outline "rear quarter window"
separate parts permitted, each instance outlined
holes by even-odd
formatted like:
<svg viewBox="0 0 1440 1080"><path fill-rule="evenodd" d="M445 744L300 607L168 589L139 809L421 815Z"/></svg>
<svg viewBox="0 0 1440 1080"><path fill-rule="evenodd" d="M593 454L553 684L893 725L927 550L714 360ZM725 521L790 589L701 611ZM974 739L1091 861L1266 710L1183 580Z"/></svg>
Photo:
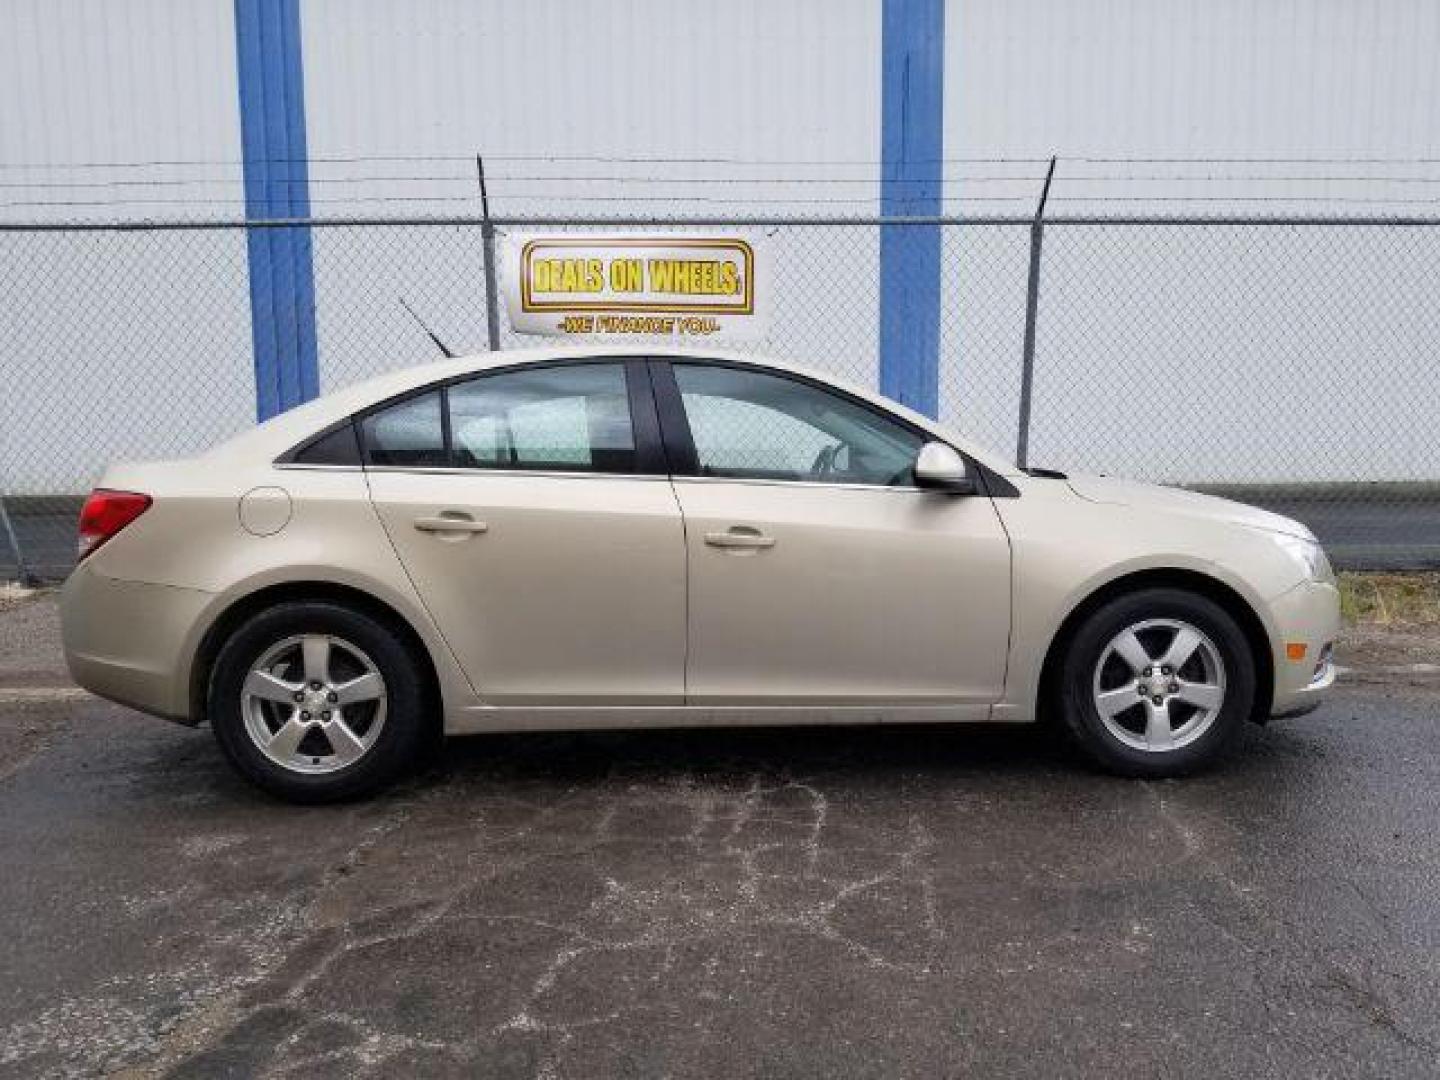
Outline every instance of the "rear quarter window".
<svg viewBox="0 0 1440 1080"><path fill-rule="evenodd" d="M334 429L311 440L297 449L289 459L288 463L304 465L331 466L358 466L362 463L359 442L353 422L348 421Z"/></svg>

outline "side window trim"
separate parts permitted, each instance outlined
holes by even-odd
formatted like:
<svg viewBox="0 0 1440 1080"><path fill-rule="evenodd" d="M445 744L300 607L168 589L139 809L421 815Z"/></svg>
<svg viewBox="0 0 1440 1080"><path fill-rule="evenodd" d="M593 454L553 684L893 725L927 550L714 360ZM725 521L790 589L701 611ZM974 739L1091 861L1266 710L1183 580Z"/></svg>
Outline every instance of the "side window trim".
<svg viewBox="0 0 1440 1080"><path fill-rule="evenodd" d="M648 367L665 455L671 476L700 477L698 455L670 359L655 359L648 362Z"/></svg>
<svg viewBox="0 0 1440 1080"><path fill-rule="evenodd" d="M631 416L632 431L637 453L637 469L635 475L668 477L670 471L648 360L637 357L626 357L624 365Z"/></svg>
<svg viewBox="0 0 1440 1080"><path fill-rule="evenodd" d="M447 467L457 467L458 464L453 435L450 407L450 388L452 384L447 382L439 386L439 403L442 447Z"/></svg>

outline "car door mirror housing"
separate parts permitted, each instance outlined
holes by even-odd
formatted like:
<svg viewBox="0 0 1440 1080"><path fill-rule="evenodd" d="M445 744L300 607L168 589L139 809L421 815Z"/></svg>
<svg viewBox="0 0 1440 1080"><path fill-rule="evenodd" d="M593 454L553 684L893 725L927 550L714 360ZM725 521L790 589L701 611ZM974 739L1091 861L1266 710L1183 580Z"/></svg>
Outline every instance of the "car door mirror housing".
<svg viewBox="0 0 1440 1080"><path fill-rule="evenodd" d="M952 447L939 441L932 441L925 444L918 453L913 470L916 485L922 488L956 494L975 494L976 488L963 457Z"/></svg>

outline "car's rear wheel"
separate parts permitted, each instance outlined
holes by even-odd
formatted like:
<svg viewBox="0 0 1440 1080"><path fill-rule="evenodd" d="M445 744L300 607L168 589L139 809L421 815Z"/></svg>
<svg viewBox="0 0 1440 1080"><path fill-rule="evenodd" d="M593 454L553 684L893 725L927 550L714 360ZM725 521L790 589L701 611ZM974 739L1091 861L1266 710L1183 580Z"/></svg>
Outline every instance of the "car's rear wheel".
<svg viewBox="0 0 1440 1080"><path fill-rule="evenodd" d="M218 743L231 763L251 781L282 798L303 802L333 801L369 794L391 782L415 760L424 736L426 703L424 669L408 643L389 626L367 614L332 602L285 602L252 616L229 637L218 654L210 682L207 713Z"/></svg>
<svg viewBox="0 0 1440 1080"><path fill-rule="evenodd" d="M1179 589L1152 588L1116 597L1089 615L1077 630L1064 657L1060 687L1062 716L1081 747L1100 765L1123 776L1164 777L1187 774L1207 766L1224 754L1253 710L1256 690L1255 661L1244 633L1226 609L1205 597Z"/></svg>

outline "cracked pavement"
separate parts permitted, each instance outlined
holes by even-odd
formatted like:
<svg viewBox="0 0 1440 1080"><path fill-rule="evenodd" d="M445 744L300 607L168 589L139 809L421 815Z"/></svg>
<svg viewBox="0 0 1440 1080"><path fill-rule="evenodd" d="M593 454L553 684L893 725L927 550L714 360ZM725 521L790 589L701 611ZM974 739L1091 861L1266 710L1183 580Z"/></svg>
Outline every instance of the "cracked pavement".
<svg viewBox="0 0 1440 1080"><path fill-rule="evenodd" d="M0 704L0 1075L561 1077L1085 1075L1432 1076L1440 1067L1440 697L1431 686L1345 688L1321 713L1250 732L1228 768L1183 782L1132 783L1094 774L1041 730L919 727L509 735L453 740L426 773L371 803L308 809L277 804L247 787L225 767L208 733L155 722L93 699L9 697Z"/></svg>

